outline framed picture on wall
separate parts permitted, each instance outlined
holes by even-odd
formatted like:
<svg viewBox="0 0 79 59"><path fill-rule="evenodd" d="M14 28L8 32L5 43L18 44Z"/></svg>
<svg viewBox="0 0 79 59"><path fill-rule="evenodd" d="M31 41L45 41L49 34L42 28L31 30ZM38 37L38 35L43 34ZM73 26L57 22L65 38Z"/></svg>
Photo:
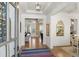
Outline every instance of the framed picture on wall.
<svg viewBox="0 0 79 59"><path fill-rule="evenodd" d="M56 36L64 36L64 25L62 21L61 20L57 22L56 29Z"/></svg>
<svg viewBox="0 0 79 59"><path fill-rule="evenodd" d="M20 32L21 34L21 29L22 25L21 27L21 21L20 24Z"/></svg>
<svg viewBox="0 0 79 59"><path fill-rule="evenodd" d="M50 30L49 24L46 24L46 36L49 36L49 28Z"/></svg>

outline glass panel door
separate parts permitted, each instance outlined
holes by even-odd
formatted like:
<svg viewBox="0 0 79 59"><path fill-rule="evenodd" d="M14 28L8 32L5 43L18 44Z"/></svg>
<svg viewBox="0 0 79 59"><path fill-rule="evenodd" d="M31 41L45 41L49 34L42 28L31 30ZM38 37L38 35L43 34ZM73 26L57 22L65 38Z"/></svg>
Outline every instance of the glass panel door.
<svg viewBox="0 0 79 59"><path fill-rule="evenodd" d="M6 41L7 39L6 40L7 36L7 3L6 2L4 3L5 2L0 2L0 43Z"/></svg>

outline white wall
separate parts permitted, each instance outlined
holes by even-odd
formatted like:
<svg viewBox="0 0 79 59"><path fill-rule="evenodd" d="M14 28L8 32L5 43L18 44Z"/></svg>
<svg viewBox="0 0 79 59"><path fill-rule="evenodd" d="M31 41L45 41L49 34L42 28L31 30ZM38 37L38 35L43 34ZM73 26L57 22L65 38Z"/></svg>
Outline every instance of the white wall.
<svg viewBox="0 0 79 59"><path fill-rule="evenodd" d="M67 13L59 12L61 13L57 13L56 15L51 16L50 25L50 34L51 42L50 40L51 44L51 48L54 46L58 46L69 45L70 43L70 21L69 17ZM59 20L62 20L64 24L64 36L56 36L56 25Z"/></svg>
<svg viewBox="0 0 79 59"><path fill-rule="evenodd" d="M78 32L79 28L79 12L77 11L69 13L65 12L60 12L56 14L51 16L51 18L50 25L51 23L50 28L51 33L50 31L50 33L51 37L50 35L51 41L49 42L51 42L50 46L52 46L49 48L53 48L53 46L58 46L69 45L70 43L70 26L71 22L70 19L77 19L78 20L77 29L77 33L79 36L79 30ZM58 20L62 20L64 24L64 36L56 36L56 27L57 21L60 21Z"/></svg>
<svg viewBox="0 0 79 59"><path fill-rule="evenodd" d="M46 31L45 32L45 40L46 44L50 49L50 31L49 32L49 36L46 36ZM50 25L50 16L48 15L46 15L45 26L45 28L47 23L48 24ZM49 27L50 30L50 26ZM46 30L46 28L44 29Z"/></svg>
<svg viewBox="0 0 79 59"><path fill-rule="evenodd" d="M15 49L14 41L9 43L9 47L10 57L14 55L14 47Z"/></svg>
<svg viewBox="0 0 79 59"><path fill-rule="evenodd" d="M19 27L20 29L20 21L21 23L21 33L20 30L19 28L19 48L20 47L25 45L24 38L25 25L24 22L25 22L22 16L22 12L20 10L19 13Z"/></svg>
<svg viewBox="0 0 79 59"><path fill-rule="evenodd" d="M0 57L6 57L6 50L5 46L1 46L3 47L0 47Z"/></svg>
<svg viewBox="0 0 79 59"><path fill-rule="evenodd" d="M15 37L15 9L10 3L9 5L9 9L8 12L9 10L8 14L10 15L8 15L10 22L11 20L11 25L9 24L11 27L11 39L14 39Z"/></svg>

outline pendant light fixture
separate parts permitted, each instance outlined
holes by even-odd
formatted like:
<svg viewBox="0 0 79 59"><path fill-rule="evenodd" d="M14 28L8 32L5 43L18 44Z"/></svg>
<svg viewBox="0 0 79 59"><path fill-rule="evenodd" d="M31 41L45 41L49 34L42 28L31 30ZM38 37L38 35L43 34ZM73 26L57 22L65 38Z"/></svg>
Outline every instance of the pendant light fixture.
<svg viewBox="0 0 79 59"><path fill-rule="evenodd" d="M37 11L40 11L41 7L39 3L38 4L37 2L35 7Z"/></svg>

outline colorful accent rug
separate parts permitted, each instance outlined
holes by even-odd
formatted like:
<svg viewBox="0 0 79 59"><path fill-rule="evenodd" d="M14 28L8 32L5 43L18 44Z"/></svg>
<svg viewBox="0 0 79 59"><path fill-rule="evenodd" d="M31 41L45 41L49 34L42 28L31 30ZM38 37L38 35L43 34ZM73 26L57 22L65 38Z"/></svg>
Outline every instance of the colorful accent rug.
<svg viewBox="0 0 79 59"><path fill-rule="evenodd" d="M38 48L36 49L22 49L21 54L20 52L20 57L53 57L53 56L49 49L47 48Z"/></svg>

